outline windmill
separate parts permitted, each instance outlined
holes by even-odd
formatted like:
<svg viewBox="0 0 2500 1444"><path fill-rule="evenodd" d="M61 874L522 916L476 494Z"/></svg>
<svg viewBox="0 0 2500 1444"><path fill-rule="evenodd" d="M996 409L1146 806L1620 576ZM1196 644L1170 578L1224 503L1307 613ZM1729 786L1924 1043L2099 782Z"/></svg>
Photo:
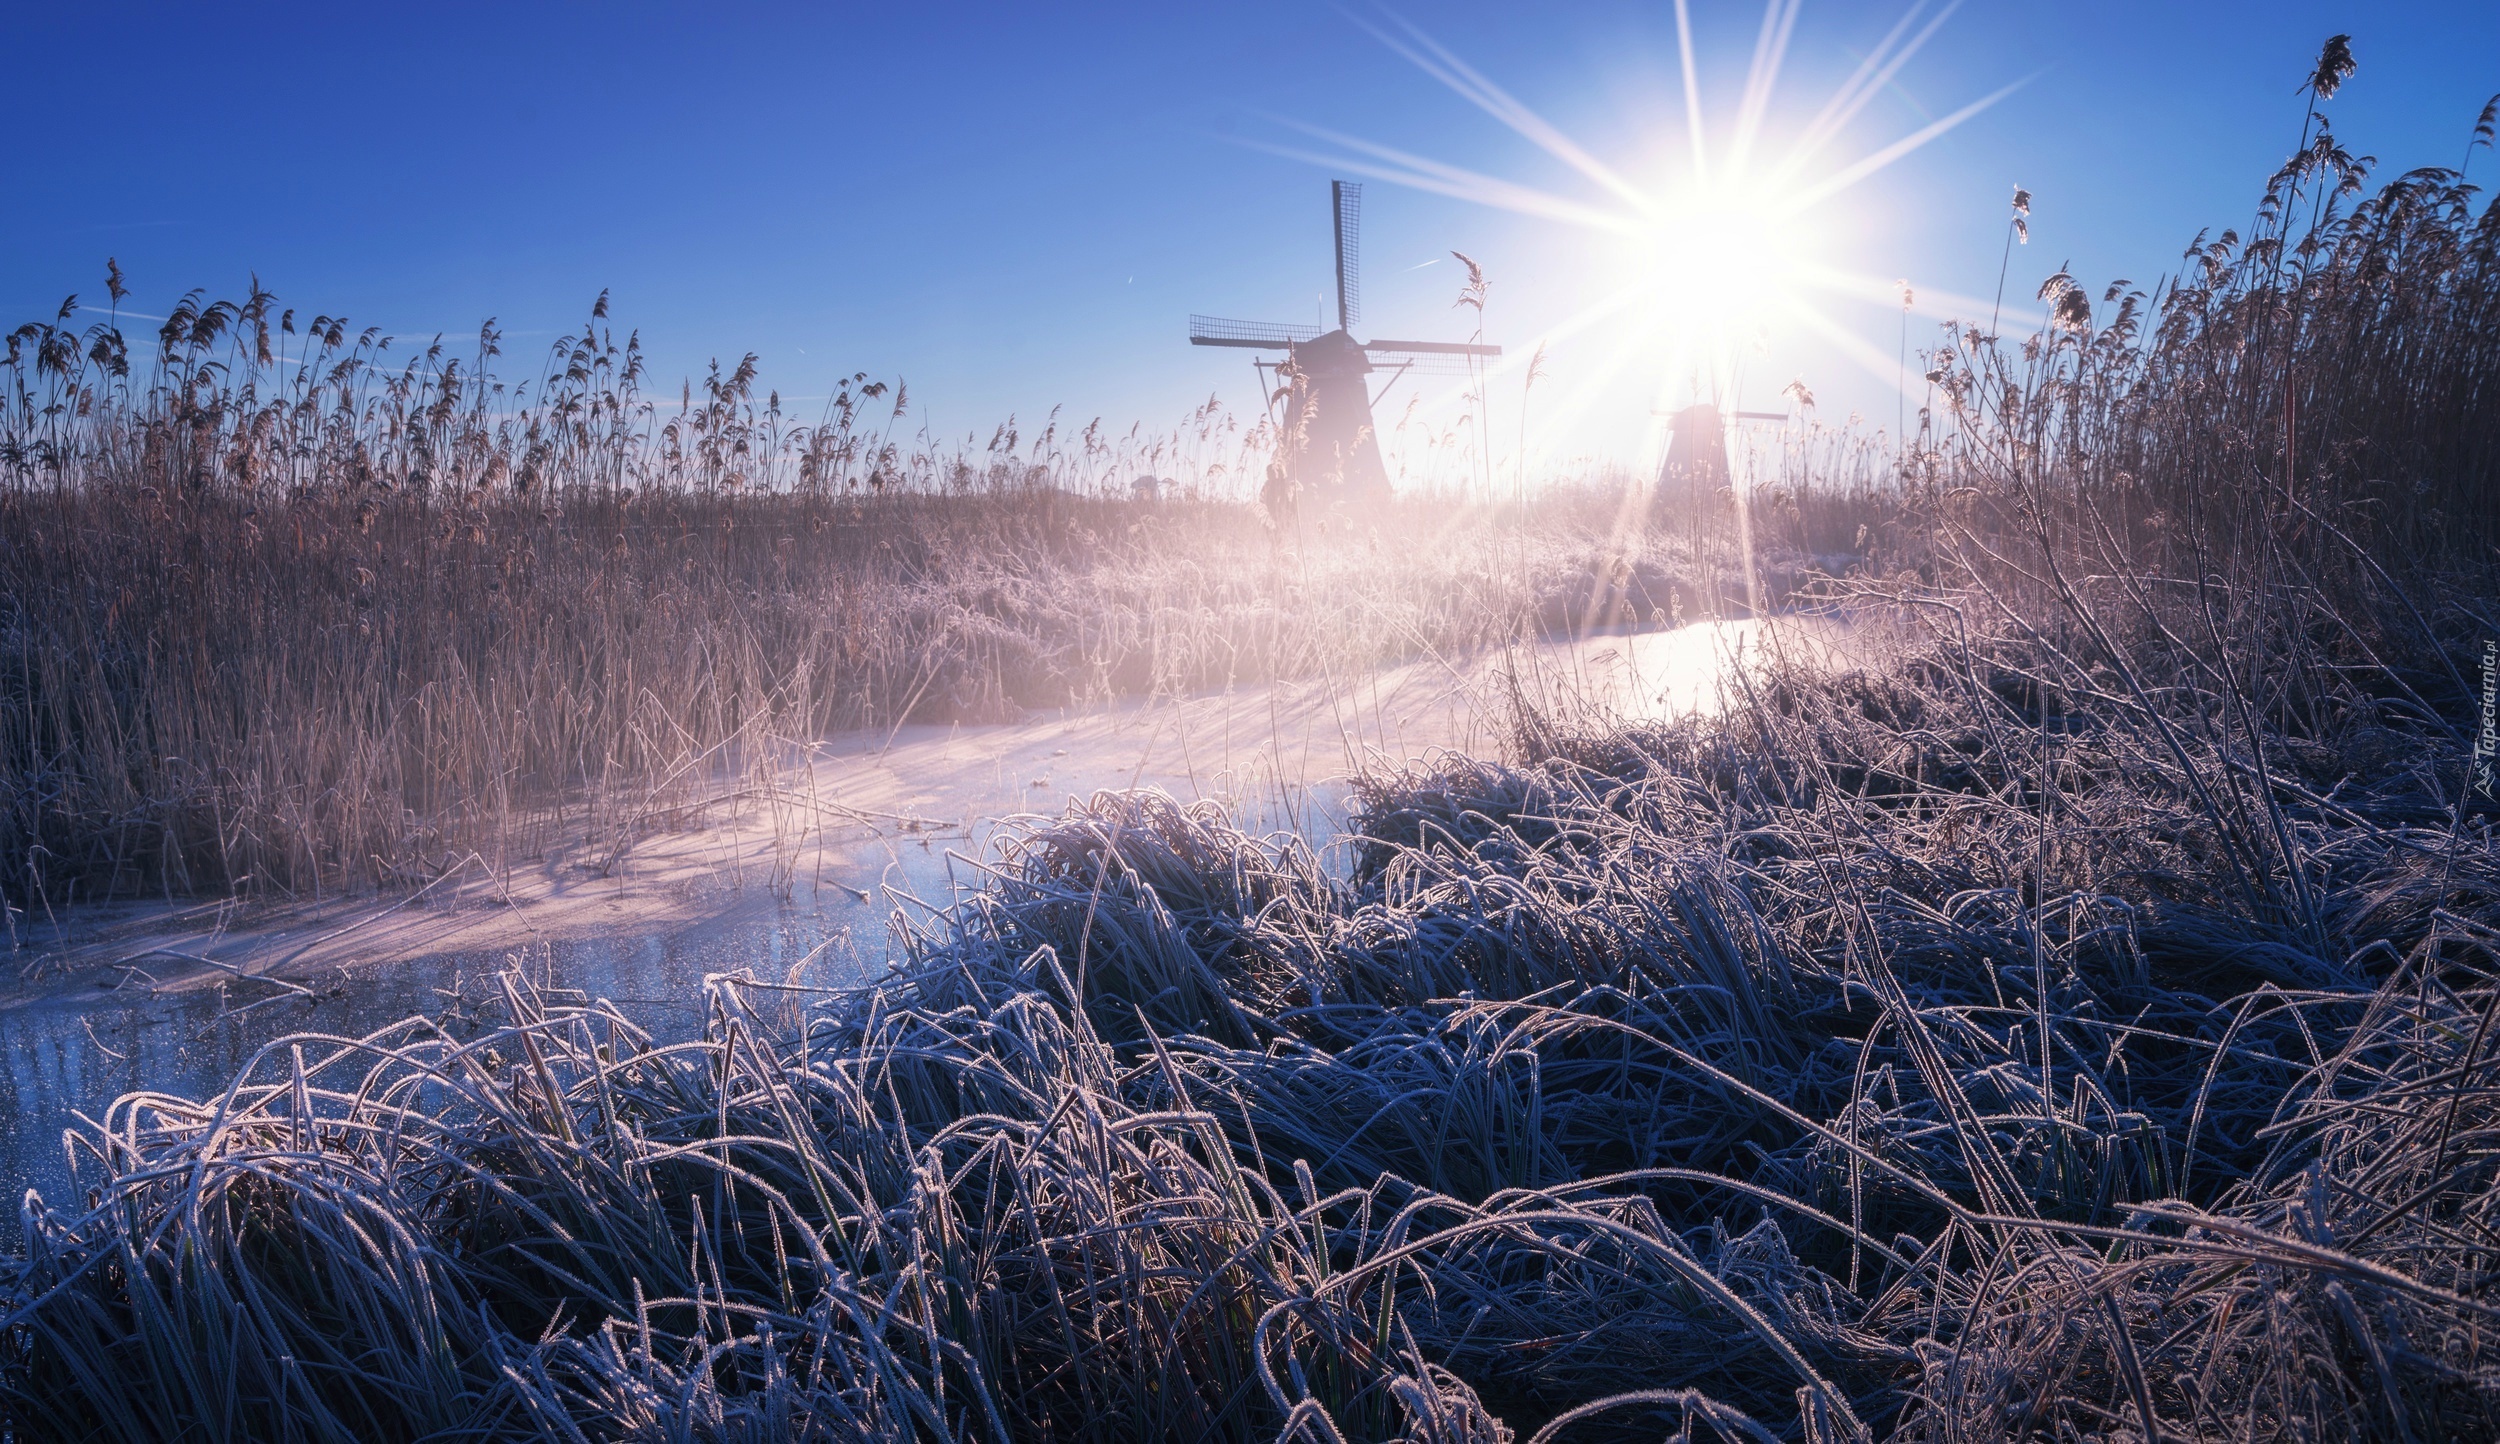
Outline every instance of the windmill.
<svg viewBox="0 0 2500 1444"><path fill-rule="evenodd" d="M1659 483L1678 478L1714 487L1728 485L1732 474L1728 459L1725 428L1728 421L1787 422L1788 413L1740 410L1723 415L1714 404L1694 404L1672 413L1652 413L1669 416L1670 442L1659 473Z"/></svg>
<svg viewBox="0 0 2500 1444"><path fill-rule="evenodd" d="M1479 344L1355 339L1350 329L1360 322L1359 253L1360 183L1331 181L1336 268L1337 329L1323 333L1317 326L1237 321L1198 315L1190 317L1190 344L1286 352L1282 362L1256 360L1265 394L1286 400L1278 457L1287 478L1301 491L1323 503L1386 498L1390 489L1376 439L1372 406L1407 370L1457 370L1471 357L1499 356L1500 347ZM1367 377L1376 372L1389 373L1380 393L1372 393Z"/></svg>

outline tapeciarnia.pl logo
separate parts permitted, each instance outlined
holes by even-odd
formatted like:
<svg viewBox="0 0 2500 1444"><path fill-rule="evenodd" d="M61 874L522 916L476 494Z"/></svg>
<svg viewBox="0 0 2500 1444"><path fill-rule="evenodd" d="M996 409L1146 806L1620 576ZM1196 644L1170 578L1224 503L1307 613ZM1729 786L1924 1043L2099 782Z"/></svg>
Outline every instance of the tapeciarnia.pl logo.
<svg viewBox="0 0 2500 1444"><path fill-rule="evenodd" d="M2500 701L2500 640L2487 640L2481 657L2480 723L2474 750L2474 778L2477 789L2487 800L2494 799L2495 779L2495 759L2500 759L2500 716L2496 716L2496 701Z"/></svg>

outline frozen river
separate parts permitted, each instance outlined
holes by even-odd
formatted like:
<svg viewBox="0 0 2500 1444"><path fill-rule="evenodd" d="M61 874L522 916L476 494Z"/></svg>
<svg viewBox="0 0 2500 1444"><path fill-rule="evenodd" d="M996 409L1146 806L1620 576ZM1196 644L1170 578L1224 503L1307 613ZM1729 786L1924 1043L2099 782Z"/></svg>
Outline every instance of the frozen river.
<svg viewBox="0 0 2500 1444"><path fill-rule="evenodd" d="M1533 648L1452 665L1426 660L1360 679L1249 686L1207 696L1152 700L995 727L918 727L828 739L780 769L762 801L750 781L728 788L745 799L679 817L620 857L564 849L521 866L448 875L424 896L236 917L218 908L128 907L19 918L21 987L0 1006L0 1184L70 1203L64 1132L130 1091L202 1096L223 1088L257 1051L291 1034L361 1035L416 1014L460 1019L486 1001L498 970L519 966L544 987L607 1000L664 1039L700 1030L704 978L737 971L837 988L871 982L894 954L893 919L927 920L962 888L979 886L999 828L1103 789L1145 786L1220 803L1251 832L1293 831L1324 847L1343 826L1349 778L1451 751L1498 757L1510 732L1510 688L1569 719L1656 718L1715 709L1738 661L1775 647L1830 661L1835 622L1720 623Z"/></svg>

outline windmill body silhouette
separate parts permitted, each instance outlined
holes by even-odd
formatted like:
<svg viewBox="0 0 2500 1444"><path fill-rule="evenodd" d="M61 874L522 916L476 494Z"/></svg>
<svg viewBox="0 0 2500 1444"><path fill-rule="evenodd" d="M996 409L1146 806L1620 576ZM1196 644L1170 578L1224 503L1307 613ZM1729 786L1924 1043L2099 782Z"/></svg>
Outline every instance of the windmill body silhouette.
<svg viewBox="0 0 2500 1444"><path fill-rule="evenodd" d="M1190 318L1190 344L1285 352L1282 362L1257 361L1264 394L1284 402L1277 462L1293 490L1323 506L1385 498L1390 488L1377 442L1370 376L1387 372L1391 384L1408 370L1463 366L1468 358L1499 356L1500 347L1479 344L1355 339L1351 328L1360 322L1359 283L1360 184L1332 180L1332 216L1335 248L1338 328L1323 333L1318 327L1242 321L1195 315Z"/></svg>
<svg viewBox="0 0 2500 1444"><path fill-rule="evenodd" d="M1678 505L1699 506L1700 499L1733 482L1726 437L1727 425L1732 422L1786 422L1787 413L1739 410L1723 414L1714 404L1696 403L1670 413L1654 413L1667 416L1671 437L1652 490L1652 507L1662 515Z"/></svg>

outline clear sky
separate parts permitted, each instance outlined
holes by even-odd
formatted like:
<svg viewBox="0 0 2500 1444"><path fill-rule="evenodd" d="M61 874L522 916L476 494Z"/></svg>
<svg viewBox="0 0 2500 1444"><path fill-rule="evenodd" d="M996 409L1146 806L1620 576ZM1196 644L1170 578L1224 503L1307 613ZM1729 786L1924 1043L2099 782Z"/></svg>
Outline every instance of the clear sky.
<svg viewBox="0 0 2500 1444"><path fill-rule="evenodd" d="M1384 44L1407 22L1566 134L1639 193L1676 196L1692 168L1673 2L1379 8L1285 0L1226 6L743 5L112 6L5 0L0 35L10 74L0 247L0 315L46 316L69 291L100 305L105 257L118 256L146 313L193 286L232 296L254 272L287 303L407 334L463 337L498 316L515 372L606 287L667 381L752 350L785 397L820 396L849 371L908 377L920 421L959 434L1016 414L1168 425L1212 394L1244 412L1260 405L1244 353L1184 345L1188 313L1311 321L1328 295L1327 178L1352 171L1277 152L1353 155L1315 127L1602 209L1617 199ZM1792 376L1816 390L1827 419L1851 408L1889 425L1900 317L1879 286L1899 276L1929 295L1993 296L2011 187L2034 192L2033 243L2014 254L2008 310L2065 260L2086 283L2158 277L2201 226L2239 225L2300 131L2298 82L2325 35L2348 30L2361 68L2328 109L2343 142L2397 170L2460 160L2475 113L2500 86L2500 4L2005 3L1967 0L1800 174L1822 177L2014 82L2020 90L1782 227L1817 265L1877 282L1867 298L1812 294L1827 331L1785 313L1748 347L1741 405L1772 406ZM1519 351L1570 318L1600 313L1553 343L1537 448L1634 457L1658 407L1688 399L1657 316L1603 301L1640 276L1640 246L1566 222L1371 180L1365 216L1366 335L1463 339L1454 249L1477 256L1491 278L1487 338ZM1765 110L1756 157L1775 159L1907 11L1906 5L1805 3ZM1725 156L1764 12L1759 5L1692 0L1703 131ZM1496 414L1517 403L1516 374L1497 384Z"/></svg>

